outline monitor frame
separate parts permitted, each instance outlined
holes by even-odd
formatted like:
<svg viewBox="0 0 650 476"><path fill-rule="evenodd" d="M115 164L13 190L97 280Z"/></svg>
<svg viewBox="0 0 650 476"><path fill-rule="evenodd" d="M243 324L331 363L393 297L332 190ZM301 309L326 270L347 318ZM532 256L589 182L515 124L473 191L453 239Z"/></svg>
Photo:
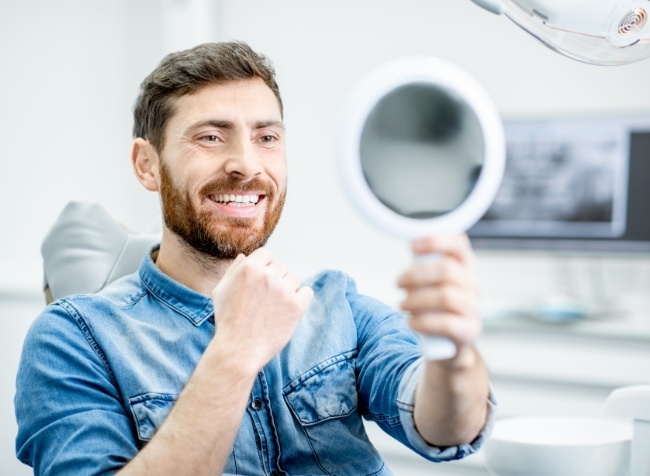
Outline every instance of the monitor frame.
<svg viewBox="0 0 650 476"><path fill-rule="evenodd" d="M514 141L514 134L509 132L516 126L533 127L540 124L571 124L578 128L601 127L605 124L624 130L627 135L628 141L625 159L624 208L624 228L619 235L605 236L597 236L587 233L572 236L534 233L508 232L507 226L499 231L490 230L486 232L485 225L489 221L482 219L467 232L474 247L479 250L524 250L548 252L613 253L635 253L646 254L650 253L650 113L646 114L605 114L585 116L564 117L518 118L505 120L506 142ZM507 156L505 178L508 174L508 163L511 158Z"/></svg>

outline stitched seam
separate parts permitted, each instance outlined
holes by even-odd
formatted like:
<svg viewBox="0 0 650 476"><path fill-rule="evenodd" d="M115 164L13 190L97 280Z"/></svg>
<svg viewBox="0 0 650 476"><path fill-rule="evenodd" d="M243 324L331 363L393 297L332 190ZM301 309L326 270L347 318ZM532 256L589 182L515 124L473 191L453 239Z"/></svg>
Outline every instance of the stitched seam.
<svg viewBox="0 0 650 476"><path fill-rule="evenodd" d="M283 387L283 393L286 395L290 393L302 385L313 376L322 372L326 369L330 367L346 360L351 360L357 352L356 348L341 352L317 364L308 370L304 372Z"/></svg>
<svg viewBox="0 0 650 476"><path fill-rule="evenodd" d="M92 334L92 333L77 309L68 300L64 299L57 304L65 309L66 312L72 317L79 327L89 345L102 362L109 374L113 384L119 392L119 389L116 378L104 353Z"/></svg>
<svg viewBox="0 0 650 476"><path fill-rule="evenodd" d="M200 325L200 323L205 321L205 319L197 320L190 315L186 312L168 302L161 296L157 293L149 286L145 280L141 279L143 285L151 295L164 305L175 312L184 316L196 326Z"/></svg>
<svg viewBox="0 0 650 476"><path fill-rule="evenodd" d="M399 416L395 416L391 417L387 415L383 414L378 414L370 413L370 414L375 421L380 422L385 422L391 426L395 426L401 424L401 420Z"/></svg>
<svg viewBox="0 0 650 476"><path fill-rule="evenodd" d="M382 465L379 470L368 475L369 476L373 476L379 474L383 471L385 464L382 460Z"/></svg>

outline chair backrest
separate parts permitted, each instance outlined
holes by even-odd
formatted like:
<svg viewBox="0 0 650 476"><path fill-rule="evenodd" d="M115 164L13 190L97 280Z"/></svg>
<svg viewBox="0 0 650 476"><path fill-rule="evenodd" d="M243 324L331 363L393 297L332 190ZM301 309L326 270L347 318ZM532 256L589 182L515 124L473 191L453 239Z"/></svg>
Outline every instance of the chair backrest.
<svg viewBox="0 0 650 476"><path fill-rule="evenodd" d="M44 239L41 249L44 267L44 286L47 303L68 295L86 293L95 293L114 280L136 270L146 252L161 241L161 233L136 233L126 229L117 222L98 204L82 202L70 202L65 207Z"/></svg>

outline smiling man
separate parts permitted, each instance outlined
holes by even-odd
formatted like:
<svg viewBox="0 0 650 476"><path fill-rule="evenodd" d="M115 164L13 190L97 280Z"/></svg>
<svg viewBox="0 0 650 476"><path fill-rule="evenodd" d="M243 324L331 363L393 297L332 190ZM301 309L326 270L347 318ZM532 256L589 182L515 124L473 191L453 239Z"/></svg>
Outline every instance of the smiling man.
<svg viewBox="0 0 650 476"><path fill-rule="evenodd" d="M436 263L412 265L396 283L407 292L401 308L413 314L408 326L400 313L372 298L358 293L351 279L340 272L325 272L303 281L288 271L264 245L279 220L287 191L286 152L281 100L271 63L241 42L207 44L167 56L144 82L136 106L132 158L135 175L146 189L159 193L163 215L162 242L144 256L138 272L116 281L95 295L74 295L54 302L37 319L26 337L16 385L17 455L39 475L145 475L156 474L193 475L239 474L252 475L387 475L392 474L365 434L362 418L375 421L383 430L428 460L439 462L461 458L478 450L490 430L495 415L485 365L473 345L480 332L477 289L471 249L465 236L428 237L413 243L415 254L440 253L445 257ZM447 361L423 361L413 330L453 338L459 352Z"/></svg>
<svg viewBox="0 0 650 476"><path fill-rule="evenodd" d="M156 260L157 266L167 274L186 284L182 277L174 274L188 254L207 271L205 277L190 274L199 291L209 296L220 277L211 270L213 265L221 266L241 254L248 255L265 244L279 220L286 195L286 163L283 122L279 99L260 77L230 82L227 86L220 83L204 85L198 91L175 98L172 115L165 127L164 145L154 146L155 140L143 139L153 133L137 130L133 150L133 162L136 175L148 190L160 192L164 222L162 244Z"/></svg>

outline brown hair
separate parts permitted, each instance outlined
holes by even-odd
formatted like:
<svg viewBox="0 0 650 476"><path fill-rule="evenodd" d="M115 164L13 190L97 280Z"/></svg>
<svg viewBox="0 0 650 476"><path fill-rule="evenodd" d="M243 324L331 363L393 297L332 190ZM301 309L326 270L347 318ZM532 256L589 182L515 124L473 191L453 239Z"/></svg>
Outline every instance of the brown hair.
<svg viewBox="0 0 650 476"><path fill-rule="evenodd" d="M133 135L148 140L160 153L164 144L164 132L166 124L174 112L174 100L181 96L194 93L204 86L211 84L219 84L231 81L259 78L272 90L278 101L281 113L283 108L279 89L275 79L275 71L270 61L264 56L254 51L244 42L236 42L208 43L186 50L167 55L153 72L141 83L140 92L134 108L134 120Z"/></svg>

